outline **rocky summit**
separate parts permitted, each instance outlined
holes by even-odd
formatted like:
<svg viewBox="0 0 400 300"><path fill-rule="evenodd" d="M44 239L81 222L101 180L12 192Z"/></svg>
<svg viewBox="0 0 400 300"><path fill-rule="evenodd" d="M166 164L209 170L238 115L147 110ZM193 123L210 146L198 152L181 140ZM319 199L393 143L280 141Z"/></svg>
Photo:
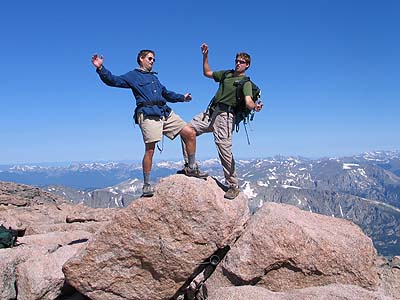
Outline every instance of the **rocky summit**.
<svg viewBox="0 0 400 300"><path fill-rule="evenodd" d="M177 292L198 266L219 249L232 244L242 233L249 218L249 213L246 198L242 195L233 201L226 201L223 197L223 192L212 179L204 180L175 175L160 181L152 198L141 198L124 210L102 231L96 235L81 254L68 261L63 270L69 282L80 291L93 299L168 299Z"/></svg>
<svg viewBox="0 0 400 300"><path fill-rule="evenodd" d="M378 256L371 241L358 226L347 220L311 213L286 204L266 203L255 214L251 214L247 197L242 193L234 200L223 199L224 192L218 182L210 177L206 180L175 175L162 179L155 187L155 195L150 198L138 198L125 209L91 208L81 205L73 205L51 194L30 186L0 182L0 224L18 230L19 236L15 247L0 250L0 299L9 300L30 299L69 300L178 299L240 300L245 299L281 300L306 299L364 300L368 299L385 300L400 299L400 257L395 257L390 261Z"/></svg>

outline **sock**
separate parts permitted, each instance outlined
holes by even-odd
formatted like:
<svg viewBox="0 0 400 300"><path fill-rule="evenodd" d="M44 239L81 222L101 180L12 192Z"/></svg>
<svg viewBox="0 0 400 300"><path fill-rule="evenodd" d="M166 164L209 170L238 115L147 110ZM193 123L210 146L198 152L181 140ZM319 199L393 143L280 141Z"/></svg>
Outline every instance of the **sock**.
<svg viewBox="0 0 400 300"><path fill-rule="evenodd" d="M196 161L195 156L195 154L189 154L188 157L188 163L190 168L193 169L195 166Z"/></svg>
<svg viewBox="0 0 400 300"><path fill-rule="evenodd" d="M148 173L143 172L144 184L150 184L150 174L151 174L150 172Z"/></svg>

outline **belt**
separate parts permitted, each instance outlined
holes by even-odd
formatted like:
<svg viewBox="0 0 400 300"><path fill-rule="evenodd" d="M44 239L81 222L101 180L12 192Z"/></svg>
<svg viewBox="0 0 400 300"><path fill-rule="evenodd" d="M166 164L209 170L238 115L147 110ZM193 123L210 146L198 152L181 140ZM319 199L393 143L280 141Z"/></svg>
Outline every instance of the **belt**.
<svg viewBox="0 0 400 300"><path fill-rule="evenodd" d="M229 105L222 103L217 103L216 108L217 106L219 110L224 112L233 113L234 111L233 107Z"/></svg>
<svg viewBox="0 0 400 300"><path fill-rule="evenodd" d="M161 101L149 101L145 102L141 102L137 104L137 106L138 108L143 107L156 106L161 107L167 104L165 103L167 102Z"/></svg>

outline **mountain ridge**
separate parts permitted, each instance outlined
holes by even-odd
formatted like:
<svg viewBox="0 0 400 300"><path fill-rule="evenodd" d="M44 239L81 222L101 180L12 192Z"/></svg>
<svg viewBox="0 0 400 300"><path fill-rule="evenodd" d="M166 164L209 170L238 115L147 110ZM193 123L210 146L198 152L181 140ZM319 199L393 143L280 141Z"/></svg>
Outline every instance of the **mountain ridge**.
<svg viewBox="0 0 400 300"><path fill-rule="evenodd" d="M350 157L310 159L296 156L237 160L237 170L241 189L249 199L249 208L254 213L266 202L288 203L302 209L330 216L349 219L360 226L374 241L376 247L381 255L391 256L400 254L400 176L400 151L378 151L365 153ZM76 203L82 203L92 207L125 207L140 196L142 183L141 164L110 163L94 163L53 168L17 167L11 168L7 171L0 171L0 180L4 180L5 175L10 179L21 179L28 178L30 182L19 182L29 184L36 180L36 185ZM162 161L154 164L152 178L154 182L173 174L182 167L183 161ZM218 159L209 159L199 163L202 169L219 181L223 180L222 169ZM74 184L79 183L77 186L69 185L72 179Z"/></svg>

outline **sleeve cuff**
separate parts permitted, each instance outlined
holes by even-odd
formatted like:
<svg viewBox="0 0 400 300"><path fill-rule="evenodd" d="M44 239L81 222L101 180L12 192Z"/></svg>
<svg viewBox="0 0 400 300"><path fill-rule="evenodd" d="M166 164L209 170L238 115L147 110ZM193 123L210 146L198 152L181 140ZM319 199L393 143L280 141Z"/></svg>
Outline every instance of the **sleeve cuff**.
<svg viewBox="0 0 400 300"><path fill-rule="evenodd" d="M96 72L99 74L100 74L104 73L105 67L103 66L100 68L96 68Z"/></svg>

